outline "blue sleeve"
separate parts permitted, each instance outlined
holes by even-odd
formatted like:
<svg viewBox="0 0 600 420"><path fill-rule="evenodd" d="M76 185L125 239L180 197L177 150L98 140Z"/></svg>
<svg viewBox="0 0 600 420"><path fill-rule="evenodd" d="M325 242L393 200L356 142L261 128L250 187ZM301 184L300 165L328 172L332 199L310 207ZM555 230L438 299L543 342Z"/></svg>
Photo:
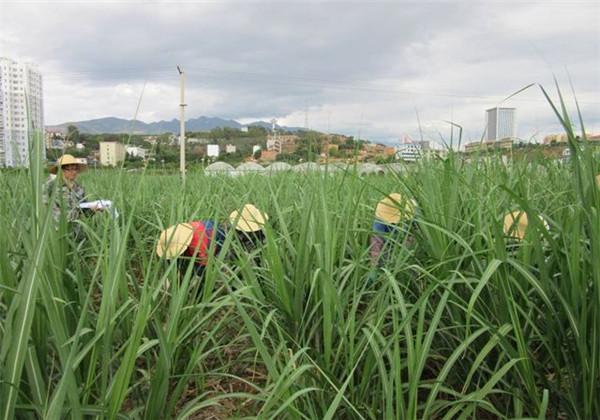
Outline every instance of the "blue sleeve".
<svg viewBox="0 0 600 420"><path fill-rule="evenodd" d="M217 250L220 250L221 246L224 244L226 236L226 230L224 225L219 224L215 221L209 220L207 221L203 221L205 228L206 232L213 232L209 235L216 241L216 246Z"/></svg>
<svg viewBox="0 0 600 420"><path fill-rule="evenodd" d="M395 227L378 220L375 220L372 228L374 232L381 234L385 234L395 230Z"/></svg>
<svg viewBox="0 0 600 420"><path fill-rule="evenodd" d="M226 230L224 225L217 224L217 231L215 235L215 239L219 248L224 244L226 236Z"/></svg>

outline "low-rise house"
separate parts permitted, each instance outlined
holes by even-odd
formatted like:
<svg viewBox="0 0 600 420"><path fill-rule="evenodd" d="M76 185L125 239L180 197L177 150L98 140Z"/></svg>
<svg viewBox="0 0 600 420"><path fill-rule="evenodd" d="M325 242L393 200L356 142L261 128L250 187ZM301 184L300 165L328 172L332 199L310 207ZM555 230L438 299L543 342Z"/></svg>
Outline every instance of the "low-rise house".
<svg viewBox="0 0 600 420"><path fill-rule="evenodd" d="M126 147L126 153L132 157L137 158L145 159L147 151L144 149L140 147L134 146L130 146Z"/></svg>
<svg viewBox="0 0 600 420"><path fill-rule="evenodd" d="M150 144L151 145L155 145L158 141L158 136L146 136L145 138L144 136L144 141Z"/></svg>
<svg viewBox="0 0 600 420"><path fill-rule="evenodd" d="M53 129L45 129L45 141L47 149L62 149L64 146L65 135L61 130ZM56 146L60 144L60 148Z"/></svg>
<svg viewBox="0 0 600 420"><path fill-rule="evenodd" d="M204 145L209 144L209 139L205 138L196 138L190 137L192 138L186 138L186 143L189 144L195 144Z"/></svg>
<svg viewBox="0 0 600 420"><path fill-rule="evenodd" d="M513 143L513 139L509 138L504 139L492 141L483 141L473 142L465 145L465 151L468 153L485 151L498 150L507 150L512 149Z"/></svg>
<svg viewBox="0 0 600 420"><path fill-rule="evenodd" d="M397 156L401 160L409 162L414 162L419 159L423 157L424 153L430 148L428 142L416 142L414 143L409 143L403 144L398 147Z"/></svg>
<svg viewBox="0 0 600 420"><path fill-rule="evenodd" d="M207 147L207 153L206 153L208 157L218 157L219 155L219 145L217 144L208 144Z"/></svg>
<svg viewBox="0 0 600 420"><path fill-rule="evenodd" d="M295 152L297 148L296 143L299 138L297 135L269 135L267 138L267 150L273 150L279 153L287 153L287 154Z"/></svg>

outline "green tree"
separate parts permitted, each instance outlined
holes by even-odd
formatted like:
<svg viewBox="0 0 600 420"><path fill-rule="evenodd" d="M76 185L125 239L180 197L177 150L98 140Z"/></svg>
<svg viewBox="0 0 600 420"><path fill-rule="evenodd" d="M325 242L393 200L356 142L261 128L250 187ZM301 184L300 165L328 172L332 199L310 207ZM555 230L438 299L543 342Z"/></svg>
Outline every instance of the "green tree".
<svg viewBox="0 0 600 420"><path fill-rule="evenodd" d="M71 141L75 143L79 142L80 134L78 128L74 125L69 125L67 128L67 140Z"/></svg>

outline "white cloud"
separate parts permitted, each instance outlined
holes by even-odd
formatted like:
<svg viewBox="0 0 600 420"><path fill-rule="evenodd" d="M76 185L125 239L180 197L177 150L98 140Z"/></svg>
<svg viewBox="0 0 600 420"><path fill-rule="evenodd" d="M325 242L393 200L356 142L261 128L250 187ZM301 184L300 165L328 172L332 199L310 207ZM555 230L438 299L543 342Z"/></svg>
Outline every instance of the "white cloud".
<svg viewBox="0 0 600 420"><path fill-rule="evenodd" d="M95 3L85 5L64 3L3 4L0 20L0 55L36 62L44 74L46 119L49 124L107 116L133 118L143 89L138 118L148 121L178 117L179 89L176 65L182 65L186 73L186 116L208 115L243 120L278 118L281 123L303 127L307 108L310 127L387 140L402 137L405 133L418 136L417 109L423 124L443 127L448 124L439 121L451 119L464 126L466 139L481 136L485 110L531 82L553 87L553 74L559 75L563 89L568 87L567 70L573 80L590 130L600 131L600 30L597 26L600 9L594 2L555 3L529 2L429 2L425 3L269 2L233 3L159 2ZM532 88L507 102L518 109L520 136L559 130L554 117L539 88Z"/></svg>

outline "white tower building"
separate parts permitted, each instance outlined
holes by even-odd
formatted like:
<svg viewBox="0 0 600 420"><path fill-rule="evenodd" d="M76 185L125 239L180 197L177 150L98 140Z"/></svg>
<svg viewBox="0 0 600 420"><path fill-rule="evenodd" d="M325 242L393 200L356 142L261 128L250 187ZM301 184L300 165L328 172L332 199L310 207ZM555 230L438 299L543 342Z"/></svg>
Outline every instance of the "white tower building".
<svg viewBox="0 0 600 420"><path fill-rule="evenodd" d="M515 108L503 108L497 107L486 110L486 141L493 141L507 139L515 139L516 133Z"/></svg>
<svg viewBox="0 0 600 420"><path fill-rule="evenodd" d="M8 167L29 166L29 139L37 131L43 136L44 125L43 112L43 93L42 76L35 66L29 64L17 62L7 58L0 57L0 167ZM45 159L45 147L43 151Z"/></svg>

